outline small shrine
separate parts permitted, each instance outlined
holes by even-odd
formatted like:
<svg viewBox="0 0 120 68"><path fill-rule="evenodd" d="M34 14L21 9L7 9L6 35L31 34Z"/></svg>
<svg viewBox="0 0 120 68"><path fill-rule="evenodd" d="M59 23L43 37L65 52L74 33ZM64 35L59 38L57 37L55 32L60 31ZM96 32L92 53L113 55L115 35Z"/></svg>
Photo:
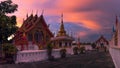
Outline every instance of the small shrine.
<svg viewBox="0 0 120 68"><path fill-rule="evenodd" d="M98 47L105 47L103 46L109 45L109 43L106 38L102 35L101 35L96 42L95 42Z"/></svg>
<svg viewBox="0 0 120 68"><path fill-rule="evenodd" d="M60 28L58 32L56 37L51 38L51 41L54 47L57 48L71 47L73 39L73 38L66 34L66 32L64 26L63 19L63 15L61 15L61 19L62 17L61 21Z"/></svg>

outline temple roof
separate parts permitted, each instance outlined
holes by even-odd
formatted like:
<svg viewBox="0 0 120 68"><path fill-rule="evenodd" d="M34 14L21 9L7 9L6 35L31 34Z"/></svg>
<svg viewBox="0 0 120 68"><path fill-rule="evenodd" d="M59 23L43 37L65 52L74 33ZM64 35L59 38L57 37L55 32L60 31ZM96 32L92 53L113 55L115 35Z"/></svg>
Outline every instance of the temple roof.
<svg viewBox="0 0 120 68"><path fill-rule="evenodd" d="M23 21L23 23L21 27L20 26L19 31L23 32L27 32L31 30L32 29L37 26L37 23L42 23L43 26L46 31L52 36L53 36L52 32L50 31L44 19L44 16L42 15L41 14L39 18L37 15L37 13L34 17L33 14L32 14L28 17L27 18L27 19Z"/></svg>
<svg viewBox="0 0 120 68"><path fill-rule="evenodd" d="M60 40L66 40L73 41L73 38L67 35L64 27L63 18L63 13L61 16L61 22L59 30L56 37L52 38L51 37L51 41Z"/></svg>
<svg viewBox="0 0 120 68"><path fill-rule="evenodd" d="M23 24L22 25L18 30L19 31L15 31L17 32L13 35L15 35L14 39L14 43L17 45L22 45L26 44L24 45L28 44L28 41L26 36L24 35L26 34L33 29L35 29L37 25L38 26L42 26L43 30L47 32L49 36L50 34L50 37L53 37L53 35L51 31L49 29L44 19L43 15L40 15L39 18L37 14L35 15L31 14L30 16L27 16L26 20L23 20ZM38 29L39 29L39 28L38 27Z"/></svg>
<svg viewBox="0 0 120 68"><path fill-rule="evenodd" d="M96 43L98 43L102 40L108 44L109 44L109 43L106 38L102 35L97 39L99 40L96 40Z"/></svg>
<svg viewBox="0 0 120 68"><path fill-rule="evenodd" d="M57 34L57 37L62 36L66 36L66 32L64 28L63 19L63 13L61 16L61 21L60 28Z"/></svg>

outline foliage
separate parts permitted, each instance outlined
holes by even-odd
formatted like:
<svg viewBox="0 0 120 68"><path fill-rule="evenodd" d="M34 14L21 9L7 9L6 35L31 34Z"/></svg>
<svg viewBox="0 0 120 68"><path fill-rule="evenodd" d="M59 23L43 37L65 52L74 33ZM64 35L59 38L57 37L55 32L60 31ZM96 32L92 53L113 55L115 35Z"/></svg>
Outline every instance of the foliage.
<svg viewBox="0 0 120 68"><path fill-rule="evenodd" d="M96 48L96 44L94 43L93 42L91 46L93 47L91 48Z"/></svg>
<svg viewBox="0 0 120 68"><path fill-rule="evenodd" d="M54 60L54 56L52 56L52 52L53 46L51 43L48 43L47 46L47 48L48 60L52 60L50 61Z"/></svg>
<svg viewBox="0 0 120 68"><path fill-rule="evenodd" d="M52 48L53 50L53 45L50 43L47 44L47 49L51 50Z"/></svg>
<svg viewBox="0 0 120 68"><path fill-rule="evenodd" d="M74 47L73 50L74 55L78 55L78 47Z"/></svg>
<svg viewBox="0 0 120 68"><path fill-rule="evenodd" d="M10 54L16 54L17 50L17 49L14 45L9 43L6 43L2 45L3 53Z"/></svg>
<svg viewBox="0 0 120 68"><path fill-rule="evenodd" d="M79 48L80 53L82 53L82 55L85 51L85 47L83 46Z"/></svg>
<svg viewBox="0 0 120 68"><path fill-rule="evenodd" d="M13 4L11 0L5 0L7 1L2 1L0 4L0 14L3 14L8 13L6 14L11 13L12 13L16 11L18 6L17 4Z"/></svg>
<svg viewBox="0 0 120 68"><path fill-rule="evenodd" d="M3 58L8 62L6 63L14 63L14 60L17 58L15 58L17 51L17 49L13 44L9 43L4 43L3 45L2 43L3 54L4 54Z"/></svg>
<svg viewBox="0 0 120 68"><path fill-rule="evenodd" d="M13 4L11 0L5 0L7 1L2 1L0 4L0 43L4 43L8 42L7 38L14 33L15 33L18 28L16 25L16 16L12 15L14 16L8 16L5 14L11 13L15 13L13 12L17 11L17 6L18 8L17 4Z"/></svg>
<svg viewBox="0 0 120 68"><path fill-rule="evenodd" d="M60 52L61 58L65 58L66 56L66 49L61 49Z"/></svg>

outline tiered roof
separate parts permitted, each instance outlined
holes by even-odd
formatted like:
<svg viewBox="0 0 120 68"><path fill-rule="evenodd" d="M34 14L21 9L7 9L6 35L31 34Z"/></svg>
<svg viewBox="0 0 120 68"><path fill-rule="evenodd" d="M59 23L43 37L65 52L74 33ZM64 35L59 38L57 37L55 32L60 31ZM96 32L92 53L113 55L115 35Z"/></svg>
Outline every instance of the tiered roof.
<svg viewBox="0 0 120 68"><path fill-rule="evenodd" d="M108 44L109 44L109 43L106 38L102 35L101 34L100 38L97 38L99 39L95 42L98 43L102 40Z"/></svg>
<svg viewBox="0 0 120 68"><path fill-rule="evenodd" d="M40 17L37 16L37 13L34 17L33 14L32 14L28 17L27 18L27 19L23 21L23 25L20 27L19 31L26 32L27 32L34 28L37 24L38 23L42 23L43 26L46 31L52 36L53 36L52 32L50 31L44 19L43 15L40 15Z"/></svg>
<svg viewBox="0 0 120 68"><path fill-rule="evenodd" d="M73 41L73 38L67 35L64 27L63 18L63 13L61 16L61 22L59 30L56 37L52 38L51 37L51 41L60 40L68 40Z"/></svg>
<svg viewBox="0 0 120 68"><path fill-rule="evenodd" d="M27 19L25 20L23 20L23 24L22 25L15 34L14 41L15 39L15 44L18 44L19 41L17 43L17 40L23 40L22 39L23 36L26 37L22 34L24 34L30 31L35 28L38 24L39 23L41 23L45 31L47 31L48 34L52 37L53 37L53 35L51 31L49 29L47 25L43 16L43 14L38 17L37 13L36 15L31 14L29 17L27 14ZM26 40L27 42L27 39Z"/></svg>

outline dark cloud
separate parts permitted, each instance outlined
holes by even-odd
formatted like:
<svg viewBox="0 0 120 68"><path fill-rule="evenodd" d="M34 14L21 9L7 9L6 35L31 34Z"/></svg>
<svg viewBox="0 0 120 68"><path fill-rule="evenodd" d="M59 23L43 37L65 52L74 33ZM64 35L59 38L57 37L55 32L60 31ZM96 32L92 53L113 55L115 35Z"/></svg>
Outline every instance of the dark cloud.
<svg viewBox="0 0 120 68"><path fill-rule="evenodd" d="M70 0L53 0L55 1L48 0L44 0L46 2L43 2L43 0L32 0L33 1L32 6L28 5L30 6L28 7L27 3L30 2L31 5L31 0L29 1L25 0L27 1L24 2L24 1L19 5L24 7L20 9L22 13L25 13L25 11L23 12L23 8L27 9L25 8L29 7L27 8L34 9L39 10L39 9L41 10L46 9L44 10L48 12L45 12L46 15L44 15L45 17L45 21L46 19L47 24L51 24L50 27L51 31L53 32L57 32L59 28L60 24L60 16L59 16L55 14L60 14L61 12L62 11L58 12L54 12L59 9L60 9L64 11L63 14L64 12L67 13L72 13L67 17L70 17L67 21L69 22L65 22L65 28L68 33L72 32L76 34L73 35L77 35L78 32L82 32L86 33L86 36L81 37L81 41L95 41L100 35L104 35L107 39L110 39L112 32L112 28L115 23L115 21L116 15L120 16L120 7L119 9L120 4L120 0L84 0L85 1L83 4L83 0L80 1L79 0L75 0L73 1L77 1L80 3L74 2L72 1L74 0L68 1ZM78 16L78 19L82 20L82 18L85 20L89 20L91 22L87 22L88 24L91 23L96 25L96 24L100 26L100 29L96 30L93 30L98 28L91 27L95 29L91 29L84 26L84 22L82 22L80 21L76 23L76 19L75 17L75 22L71 21L72 18L71 17L74 17L74 13L78 13L80 15L76 15ZM69 3L72 4L71 2L75 3L77 4L73 4L76 6L73 6L69 7ZM64 4L65 6L67 3L67 5L64 9ZM64 3L62 3L58 1L62 1ZM18 15L20 14L21 16L21 13L18 13ZM28 10L26 13L29 12ZM16 2L18 1L16 0L15 0ZM47 15L48 14L49 12L49 15ZM59 8L58 6L59 4ZM26 5L27 7L25 7ZM73 12L73 16L72 14ZM83 17L81 16L85 16ZM95 23L92 23L93 22Z"/></svg>

